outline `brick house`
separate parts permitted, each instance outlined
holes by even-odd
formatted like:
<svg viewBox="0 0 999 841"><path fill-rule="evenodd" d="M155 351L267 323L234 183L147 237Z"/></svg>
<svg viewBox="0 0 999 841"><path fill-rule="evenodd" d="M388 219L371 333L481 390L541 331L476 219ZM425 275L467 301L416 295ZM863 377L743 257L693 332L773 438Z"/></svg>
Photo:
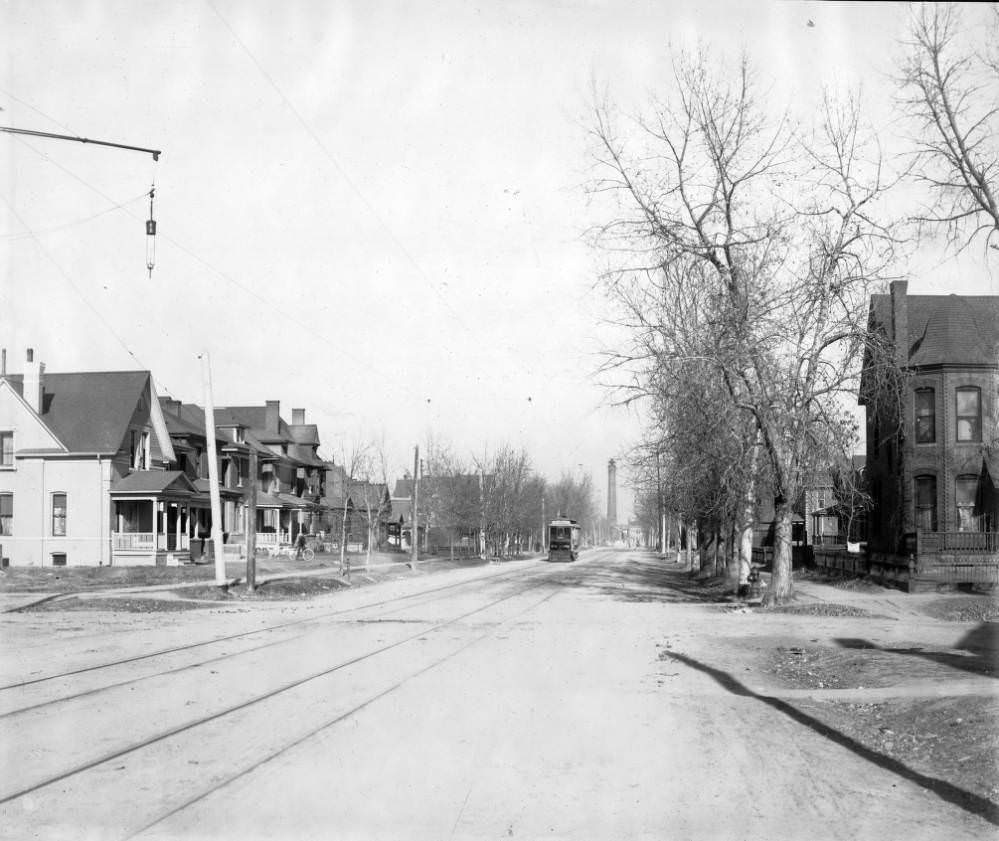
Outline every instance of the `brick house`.
<svg viewBox="0 0 999 841"><path fill-rule="evenodd" d="M867 414L867 476L874 505L869 517L868 542L871 552L911 560L919 572L956 580L959 573L947 567L962 567L971 580L992 580L999 571L999 550L996 543L999 508L996 495L999 394L999 296L908 295L906 281L895 281L887 295L872 295L868 326L888 338L892 356L882 370L892 367L897 374L895 390L880 387L874 359L865 360L859 399Z"/></svg>

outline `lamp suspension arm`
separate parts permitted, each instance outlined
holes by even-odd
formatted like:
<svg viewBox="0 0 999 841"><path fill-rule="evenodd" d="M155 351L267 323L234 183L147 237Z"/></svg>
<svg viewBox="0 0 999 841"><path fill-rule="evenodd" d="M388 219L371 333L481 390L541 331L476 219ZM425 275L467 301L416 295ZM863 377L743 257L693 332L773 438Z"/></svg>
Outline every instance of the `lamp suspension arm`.
<svg viewBox="0 0 999 841"><path fill-rule="evenodd" d="M123 144L67 135L56 134L47 132L11 127L0 126L0 131L7 133L33 136L54 139L67 140L135 151L151 154L154 161L158 161L161 151Z"/></svg>

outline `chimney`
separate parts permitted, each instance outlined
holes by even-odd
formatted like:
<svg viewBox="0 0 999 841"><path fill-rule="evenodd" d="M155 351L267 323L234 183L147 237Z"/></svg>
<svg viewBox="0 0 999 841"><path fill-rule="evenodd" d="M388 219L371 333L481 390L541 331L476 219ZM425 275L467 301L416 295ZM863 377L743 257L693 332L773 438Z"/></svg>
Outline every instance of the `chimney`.
<svg viewBox="0 0 999 841"><path fill-rule="evenodd" d="M274 400L269 400L265 402L265 432L276 434L279 432L279 415L280 401Z"/></svg>
<svg viewBox="0 0 999 841"><path fill-rule="evenodd" d="M177 418L181 418L181 401L177 399L169 398L162 401L164 402L166 411Z"/></svg>
<svg viewBox="0 0 999 841"><path fill-rule="evenodd" d="M297 408L292 410L292 424L298 426L305 425L305 408Z"/></svg>
<svg viewBox="0 0 999 841"><path fill-rule="evenodd" d="M907 367L910 347L907 313L907 281L901 280L891 282L890 289L891 302L892 336L895 347L895 360L898 367L903 368Z"/></svg>
<svg viewBox="0 0 999 841"><path fill-rule="evenodd" d="M34 361L33 349L29 348L27 352L27 358L23 378L23 398L37 414L42 414L44 391L44 373L45 367L43 363Z"/></svg>

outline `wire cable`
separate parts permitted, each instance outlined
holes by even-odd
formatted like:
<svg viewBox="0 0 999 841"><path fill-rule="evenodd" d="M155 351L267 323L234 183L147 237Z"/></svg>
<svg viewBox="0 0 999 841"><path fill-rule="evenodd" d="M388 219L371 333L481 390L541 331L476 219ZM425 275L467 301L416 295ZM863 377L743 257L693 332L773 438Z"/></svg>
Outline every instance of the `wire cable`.
<svg viewBox="0 0 999 841"><path fill-rule="evenodd" d="M427 285L435 291L442 303L463 329L471 335L476 335L454 309L439 286L430 280L422 268L388 224L343 167L329 148L301 115L289 99L246 45L211 0L204 0L216 15L265 80L274 90L305 132L309 135L327 158L340 176L386 233L390 239Z"/></svg>
<svg viewBox="0 0 999 841"><path fill-rule="evenodd" d="M0 195L0 199L6 204L12 214L29 233L42 254L53 264L63 278L81 299L128 354L143 370L152 371L149 367L144 364L115 330L111 323L104 317L72 279L62 266L49 251L16 209L5 196Z"/></svg>

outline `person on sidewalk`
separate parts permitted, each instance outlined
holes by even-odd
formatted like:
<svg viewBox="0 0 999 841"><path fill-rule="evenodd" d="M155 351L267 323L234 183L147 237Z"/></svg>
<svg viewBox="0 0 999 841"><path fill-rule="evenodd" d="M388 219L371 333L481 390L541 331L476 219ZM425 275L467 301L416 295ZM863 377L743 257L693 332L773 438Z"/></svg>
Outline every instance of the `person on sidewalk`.
<svg viewBox="0 0 999 841"><path fill-rule="evenodd" d="M295 560L302 560L304 556L304 551L306 547L306 539L304 530L299 532L296 542L296 549Z"/></svg>

